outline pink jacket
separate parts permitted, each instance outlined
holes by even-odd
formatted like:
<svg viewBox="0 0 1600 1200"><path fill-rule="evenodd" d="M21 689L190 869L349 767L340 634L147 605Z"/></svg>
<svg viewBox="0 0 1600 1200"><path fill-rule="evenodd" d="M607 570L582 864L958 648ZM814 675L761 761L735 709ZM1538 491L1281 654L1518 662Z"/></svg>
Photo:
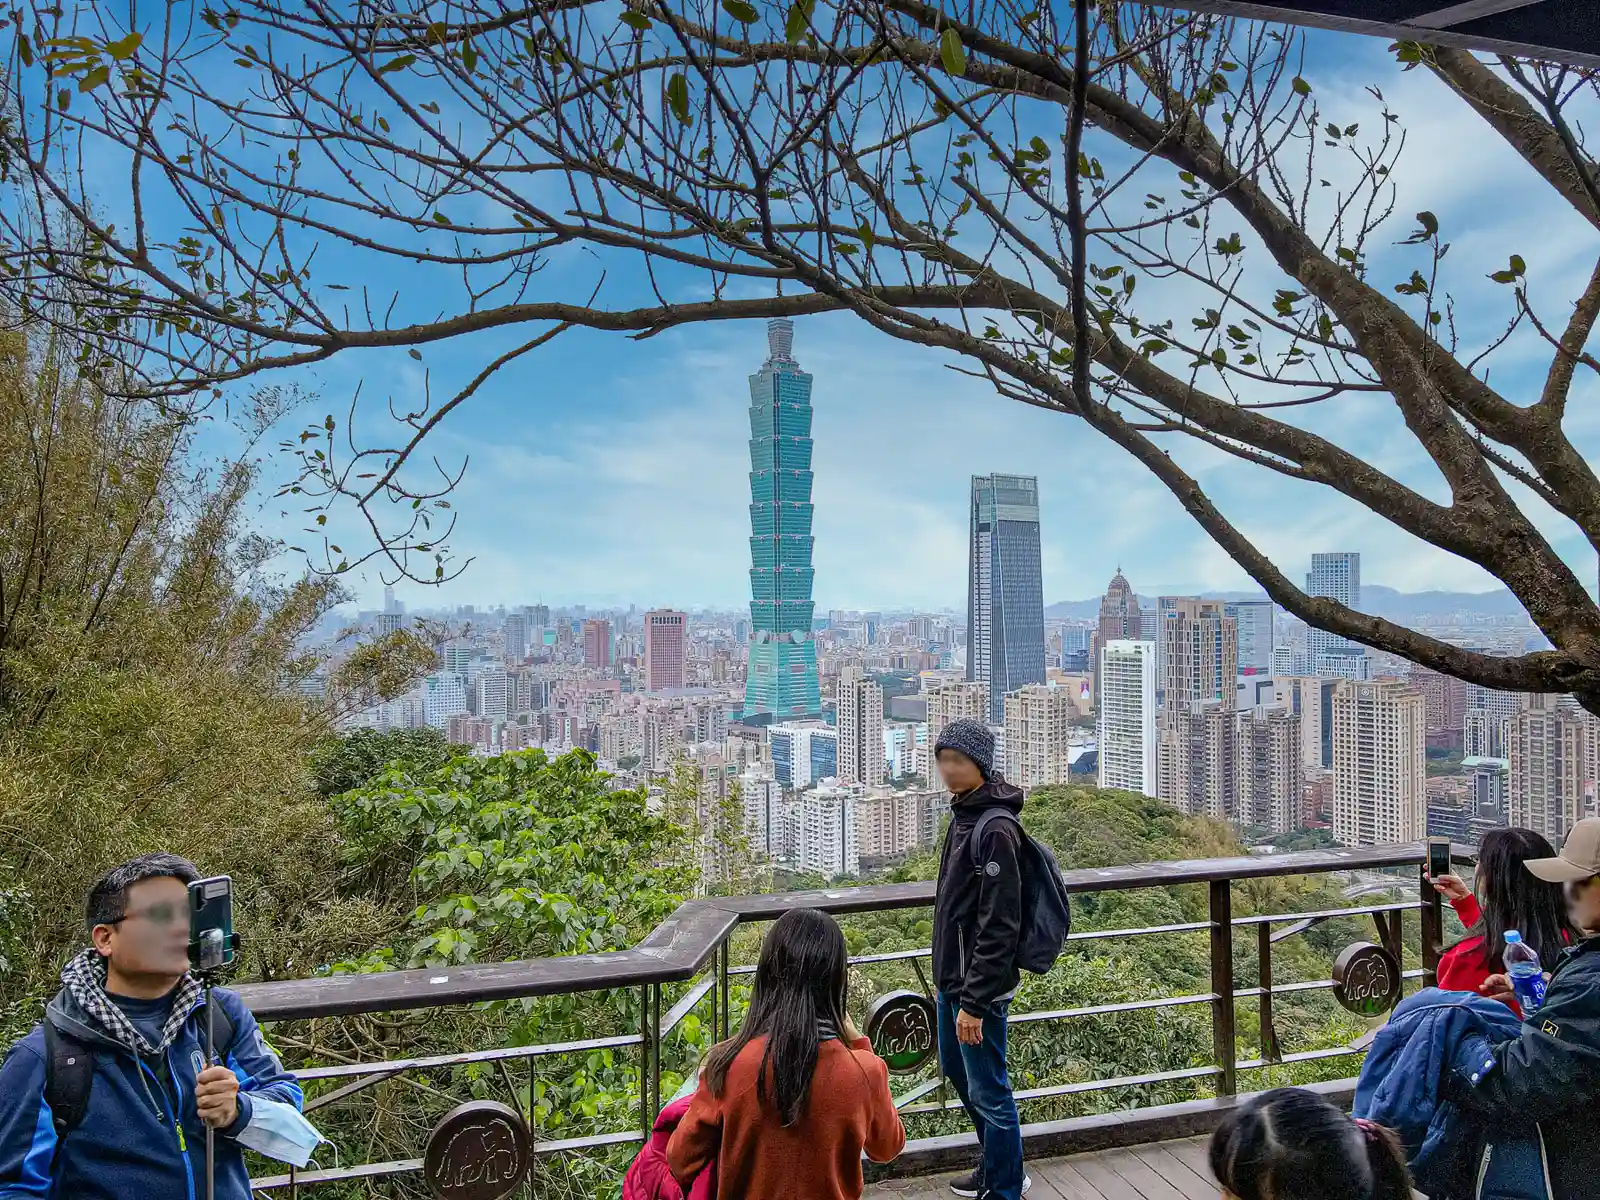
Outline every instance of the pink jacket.
<svg viewBox="0 0 1600 1200"><path fill-rule="evenodd" d="M716 1165L714 1161L697 1175L686 1195L668 1167L667 1146L672 1134L688 1110L693 1098L692 1094L673 1102L660 1112L648 1141L627 1170L622 1187L622 1200L716 1200Z"/></svg>

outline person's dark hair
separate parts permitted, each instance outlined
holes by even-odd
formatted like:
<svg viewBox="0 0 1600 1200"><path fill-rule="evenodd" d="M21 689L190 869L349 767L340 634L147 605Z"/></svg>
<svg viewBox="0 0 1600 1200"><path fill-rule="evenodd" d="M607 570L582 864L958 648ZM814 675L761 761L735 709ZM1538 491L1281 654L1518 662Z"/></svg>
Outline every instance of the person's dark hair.
<svg viewBox="0 0 1600 1200"><path fill-rule="evenodd" d="M1524 941L1537 952L1543 965L1551 970L1566 946L1579 940L1582 936L1572 923L1562 885L1541 881L1522 865L1530 859L1555 858L1557 850L1540 834L1520 827L1488 831L1481 841L1475 888L1482 916L1467 933L1467 937L1483 937L1483 956L1493 970L1499 970L1504 955L1506 930L1519 930Z"/></svg>
<svg viewBox="0 0 1600 1200"><path fill-rule="evenodd" d="M126 917L127 892L137 883L156 878L174 878L188 885L202 877L193 863L179 856L167 853L153 853L136 858L110 870L97 880L88 894L86 905L86 928L91 932L98 925L116 924Z"/></svg>
<svg viewBox="0 0 1600 1200"><path fill-rule="evenodd" d="M1411 1200L1412 1189L1402 1147L1393 1133L1376 1125L1356 1121L1328 1101L1306 1090L1287 1088L1265 1093L1229 1112L1212 1136L1208 1157L1213 1174L1224 1189L1240 1200Z"/></svg>
<svg viewBox="0 0 1600 1200"><path fill-rule="evenodd" d="M737 1036L712 1048L703 1067L703 1077L712 1094L721 1097L730 1067L743 1049L757 1038L767 1038L756 1086L759 1100L774 1105L785 1128L798 1122L805 1112L818 1055L822 1026L837 1034L844 1026L849 957L843 933L830 915L814 910L795 908L778 919L765 936L758 961L749 1009Z"/></svg>

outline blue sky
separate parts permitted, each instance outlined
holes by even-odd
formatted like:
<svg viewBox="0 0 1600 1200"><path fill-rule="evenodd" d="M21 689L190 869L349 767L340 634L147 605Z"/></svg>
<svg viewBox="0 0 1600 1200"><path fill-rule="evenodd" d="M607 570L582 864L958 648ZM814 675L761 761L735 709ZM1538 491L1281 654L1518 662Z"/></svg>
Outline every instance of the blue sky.
<svg viewBox="0 0 1600 1200"><path fill-rule="evenodd" d="M473 602L734 607L747 600L747 378L765 356L764 329L754 322L685 328L642 342L580 330L504 372L436 434L430 449L448 463L469 459L468 475L455 497L457 555L475 560L462 578L438 590L403 584L397 590L413 606ZM796 330L796 356L815 375L816 597L819 608L964 607L969 476L998 470L1040 477L1046 602L1097 594L1119 564L1141 592L1161 587L1244 589L1250 583L1152 478L1118 450L1074 421L1001 399L929 352L887 339L850 316L802 318ZM1403 278L1415 252L1396 248L1421 208L1436 212L1454 248L1446 265L1469 341L1492 335L1508 311L1509 293L1482 280L1514 251L1525 256L1533 295L1561 320L1593 264L1600 240L1444 87L1421 70L1402 74L1379 42L1316 34L1307 70L1330 120L1377 125L1377 103L1362 89L1377 84L1401 118L1410 140L1398 171L1395 215L1373 248L1381 277ZM1365 580L1408 590L1484 590L1495 585L1476 567L1406 538L1340 497L1188 450L1182 456L1228 512L1294 578L1303 573L1313 550L1360 550ZM345 357L296 378L341 414L358 380L369 403L420 395L424 368L446 392L467 380L505 343L479 338L429 349L420 364L401 351ZM1315 426L1419 487L1429 488L1430 466L1396 428L1391 404L1379 397L1311 416ZM1547 357L1525 339L1510 346L1492 378L1514 398L1538 385ZM1575 394L1568 425L1586 448L1600 448L1599 390L1585 378ZM1546 513L1538 514L1585 579L1594 575L1593 556ZM379 572L369 567L350 581L360 602L371 605L382 591ZM417 299L428 281L394 271L376 281ZM261 519L295 541L298 524L268 501ZM581 278L583 262L558 262L546 288ZM268 462L268 478L283 477L289 467Z"/></svg>

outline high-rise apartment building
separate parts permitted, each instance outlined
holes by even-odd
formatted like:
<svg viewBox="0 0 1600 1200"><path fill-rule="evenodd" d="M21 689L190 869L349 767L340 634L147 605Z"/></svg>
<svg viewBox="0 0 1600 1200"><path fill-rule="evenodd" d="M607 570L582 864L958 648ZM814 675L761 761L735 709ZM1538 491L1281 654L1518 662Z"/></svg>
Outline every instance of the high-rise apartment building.
<svg viewBox="0 0 1600 1200"><path fill-rule="evenodd" d="M803 790L816 781L838 776L839 734L837 728L818 722L774 724L769 728L770 754L775 777L783 787L792 790Z"/></svg>
<svg viewBox="0 0 1600 1200"><path fill-rule="evenodd" d="M1157 761L1155 643L1117 638L1102 645L1097 673L1102 682L1101 699L1098 716L1098 782L1100 787L1117 788L1153 796L1157 794Z"/></svg>
<svg viewBox="0 0 1600 1200"><path fill-rule="evenodd" d="M860 853L856 827L856 789L838 784L821 784L805 792L800 799L797 864L800 870L818 873L828 877L860 873Z"/></svg>
<svg viewBox="0 0 1600 1200"><path fill-rule="evenodd" d="M1262 827L1273 833L1287 832L1303 825L1304 768L1301 723L1301 714L1286 706L1264 706L1237 712L1236 780L1235 797L1236 819L1243 824Z"/></svg>
<svg viewBox="0 0 1600 1200"><path fill-rule="evenodd" d="M1463 757L1509 758L1510 721L1523 709L1523 693L1500 691L1469 683L1466 689L1466 711L1463 717Z"/></svg>
<svg viewBox="0 0 1600 1200"><path fill-rule="evenodd" d="M1508 755L1510 762L1507 816L1509 825L1535 830L1559 847L1574 824L1585 816L1585 794L1588 743L1596 736L1594 722L1569 697L1532 693L1525 695L1523 707L1509 722Z"/></svg>
<svg viewBox="0 0 1600 1200"><path fill-rule="evenodd" d="M1332 692L1333 770L1333 834L1342 843L1353 846L1391 844L1421 840L1426 834L1426 711L1423 696L1402 681L1338 681Z"/></svg>
<svg viewBox="0 0 1600 1200"><path fill-rule="evenodd" d="M1309 595L1332 598L1349 608L1359 609L1361 600L1360 554L1356 552L1313 553L1311 569L1307 576L1305 592ZM1317 654L1329 650L1346 648L1349 644L1343 636L1312 628L1307 631L1307 652L1314 662Z"/></svg>
<svg viewBox="0 0 1600 1200"><path fill-rule="evenodd" d="M1305 676L1241 677L1238 688L1236 708L1241 710L1265 707L1286 709L1298 717L1302 769L1312 772L1332 767L1331 695L1337 681Z"/></svg>
<svg viewBox="0 0 1600 1200"><path fill-rule="evenodd" d="M1224 606L1224 615L1234 620L1237 633L1237 670L1240 675L1263 675L1272 673L1274 664L1275 638L1274 628L1275 606L1270 599L1227 602Z"/></svg>
<svg viewBox="0 0 1600 1200"><path fill-rule="evenodd" d="M468 715L467 693L464 679L459 675L447 672L431 674L425 677L423 684L424 719L429 726L442 730L447 729L450 716Z"/></svg>
<svg viewBox="0 0 1600 1200"><path fill-rule="evenodd" d="M748 657L744 714L745 720L774 721L819 714L822 708L813 629L812 376L801 370L792 353L793 321L775 318L767 323L769 355L761 369L750 377L751 640Z"/></svg>
<svg viewBox="0 0 1600 1200"><path fill-rule="evenodd" d="M684 688L686 684L687 654L687 615L682 612L667 610L651 610L644 615L645 689L650 692Z"/></svg>
<svg viewBox="0 0 1600 1200"><path fill-rule="evenodd" d="M967 678L988 686L988 720L994 724L1003 721L1005 694L1026 685L1045 683L1045 651L1038 487L1036 477L997 475L972 477L970 529Z"/></svg>
<svg viewBox="0 0 1600 1200"><path fill-rule="evenodd" d="M1423 693L1425 699L1427 731L1430 740L1452 745L1458 744L1463 732L1468 699L1468 684L1464 680L1414 664L1409 669L1408 678L1413 687Z"/></svg>
<svg viewBox="0 0 1600 1200"><path fill-rule="evenodd" d="M918 847L932 845L937 840L938 822L946 807L944 795L928 790L904 790L874 789L854 799L857 854L863 865L895 857Z"/></svg>
<svg viewBox="0 0 1600 1200"><path fill-rule="evenodd" d="M1230 712L1235 702L1237 671L1237 630L1234 620L1225 614L1225 604L1219 601L1182 597L1162 597L1158 603L1160 647L1157 661L1162 670L1159 686L1163 705L1177 713L1197 704L1218 704Z"/></svg>
<svg viewBox="0 0 1600 1200"><path fill-rule="evenodd" d="M1007 781L1025 789L1069 782L1072 719L1078 711L1067 688L1031 685L1007 694L1004 699L1004 717Z"/></svg>
<svg viewBox="0 0 1600 1200"><path fill-rule="evenodd" d="M1236 750L1235 716L1231 706L1212 701L1187 703L1177 707L1163 705L1158 732L1158 797L1183 812L1226 820L1235 820Z"/></svg>
<svg viewBox="0 0 1600 1200"><path fill-rule="evenodd" d="M601 670L610 669L612 662L611 623L604 619L590 619L585 621L582 628L585 666Z"/></svg>
<svg viewBox="0 0 1600 1200"><path fill-rule="evenodd" d="M838 736L838 778L843 783L856 783L872 786L882 785L886 779L883 690L875 679L863 675L859 667L845 667L838 684L837 701Z"/></svg>

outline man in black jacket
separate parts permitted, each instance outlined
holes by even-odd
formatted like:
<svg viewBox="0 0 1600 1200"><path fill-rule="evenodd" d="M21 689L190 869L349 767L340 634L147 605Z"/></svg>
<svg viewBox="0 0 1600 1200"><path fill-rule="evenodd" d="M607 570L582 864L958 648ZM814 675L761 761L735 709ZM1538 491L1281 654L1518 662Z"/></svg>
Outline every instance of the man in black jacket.
<svg viewBox="0 0 1600 1200"><path fill-rule="evenodd" d="M935 907L932 958L937 998L939 1052L943 1068L972 1119L983 1151L980 1168L950 1186L955 1195L993 1200L1019 1200L1031 1181L1024 1175L1020 1124L1006 1065L1007 1010L1019 980L1016 956L1022 925L1023 884L1018 857L1022 792L993 773L994 737L988 728L975 720L957 720L940 732L934 748L942 777L953 796L950 824L943 844ZM987 823L981 847L970 845L974 830L985 811L998 808L1010 815Z"/></svg>
<svg viewBox="0 0 1600 1200"><path fill-rule="evenodd" d="M1494 1048L1494 1068L1464 1083L1457 1091L1465 1105L1493 1120L1496 1129L1537 1122L1545 1145L1553 1200L1590 1200L1600 1193L1600 1143L1590 1122L1600 1100L1600 936L1600 865L1600 818L1586 818L1575 825L1557 858L1528 861L1524 866L1538 878L1565 886L1574 923L1589 936L1564 952L1551 975L1545 1000L1539 1010L1525 1015L1520 1038ZM1513 997L1509 980L1502 975L1489 979L1481 990L1502 1000Z"/></svg>

